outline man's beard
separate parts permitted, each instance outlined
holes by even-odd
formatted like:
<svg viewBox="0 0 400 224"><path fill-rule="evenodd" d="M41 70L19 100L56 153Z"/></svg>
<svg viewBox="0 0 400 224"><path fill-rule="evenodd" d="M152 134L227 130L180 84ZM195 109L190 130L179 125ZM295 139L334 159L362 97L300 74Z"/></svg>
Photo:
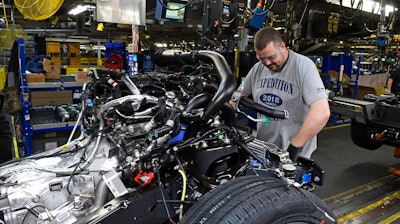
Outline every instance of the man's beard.
<svg viewBox="0 0 400 224"><path fill-rule="evenodd" d="M268 66L266 67L273 72L275 72L280 71L282 66L278 66L277 64L271 64Z"/></svg>

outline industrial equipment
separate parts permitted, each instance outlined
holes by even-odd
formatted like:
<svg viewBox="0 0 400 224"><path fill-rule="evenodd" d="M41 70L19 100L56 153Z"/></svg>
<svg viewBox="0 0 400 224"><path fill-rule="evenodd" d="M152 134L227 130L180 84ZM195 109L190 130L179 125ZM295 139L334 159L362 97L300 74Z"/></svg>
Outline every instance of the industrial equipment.
<svg viewBox="0 0 400 224"><path fill-rule="evenodd" d="M270 143L254 139L251 129L236 124L236 113L229 101L236 89L236 80L224 58L218 53L210 51L185 52L169 50L155 52L155 62L160 66L173 64L179 66L179 71L169 72L150 72L129 77L123 72L106 69L92 69L90 76L93 80L83 87L81 108L78 120L81 125L81 136L58 148L7 163L2 165L0 171L0 200L1 222L8 223L176 223L223 223L230 222L253 223L260 219L265 223L296 223L301 222L324 223L335 223L335 217L324 202L308 191L313 184L323 185L324 171L313 161L300 157L297 162L290 159L288 152ZM243 105L267 116L282 119L290 119L286 111L277 111L262 106L246 98L235 98L239 106Z"/></svg>

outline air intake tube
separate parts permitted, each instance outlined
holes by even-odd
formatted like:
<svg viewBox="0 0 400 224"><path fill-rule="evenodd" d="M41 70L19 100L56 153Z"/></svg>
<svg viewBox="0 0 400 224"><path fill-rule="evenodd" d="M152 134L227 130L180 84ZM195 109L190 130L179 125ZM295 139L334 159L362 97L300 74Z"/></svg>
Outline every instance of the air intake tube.
<svg viewBox="0 0 400 224"><path fill-rule="evenodd" d="M184 52L173 50L160 50L154 53L154 61L158 66L176 65L181 66L189 64L195 64L199 61L204 61L208 63L212 63L215 67L219 81L219 86L217 91L210 103L207 107L203 116L202 119L207 120L210 116L214 114L227 102L229 102L230 97L236 89L236 80L225 59L222 55L216 52L204 50L195 51L191 52Z"/></svg>

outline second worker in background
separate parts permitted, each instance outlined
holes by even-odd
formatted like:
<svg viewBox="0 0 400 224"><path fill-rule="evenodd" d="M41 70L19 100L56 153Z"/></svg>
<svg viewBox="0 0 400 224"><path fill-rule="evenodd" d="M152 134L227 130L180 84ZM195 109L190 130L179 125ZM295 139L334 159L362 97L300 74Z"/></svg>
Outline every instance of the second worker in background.
<svg viewBox="0 0 400 224"><path fill-rule="evenodd" d="M396 95L400 95L400 68L396 68L393 72L391 72L388 78L387 83L387 89L388 93L394 94Z"/></svg>

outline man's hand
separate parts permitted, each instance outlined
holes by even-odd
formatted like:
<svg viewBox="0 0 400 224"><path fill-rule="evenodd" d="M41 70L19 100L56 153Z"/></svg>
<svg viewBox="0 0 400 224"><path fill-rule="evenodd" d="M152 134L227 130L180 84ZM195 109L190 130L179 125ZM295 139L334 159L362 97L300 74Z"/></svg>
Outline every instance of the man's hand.
<svg viewBox="0 0 400 224"><path fill-rule="evenodd" d="M290 144L287 149L287 151L289 154L290 159L294 162L296 162L298 158L298 156L301 150L301 146L300 148L293 146L295 145Z"/></svg>

